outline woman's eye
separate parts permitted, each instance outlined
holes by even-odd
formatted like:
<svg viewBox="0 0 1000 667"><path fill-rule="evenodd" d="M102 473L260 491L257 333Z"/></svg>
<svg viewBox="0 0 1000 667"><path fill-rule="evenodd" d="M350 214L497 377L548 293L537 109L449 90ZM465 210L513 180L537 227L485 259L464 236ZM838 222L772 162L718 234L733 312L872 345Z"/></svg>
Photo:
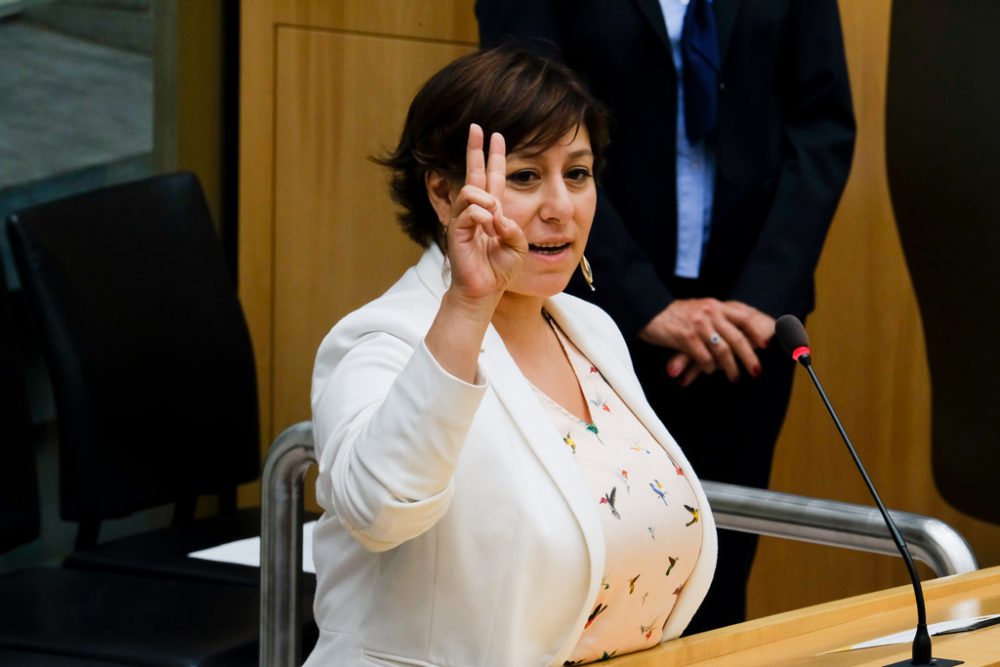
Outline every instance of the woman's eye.
<svg viewBox="0 0 1000 667"><path fill-rule="evenodd" d="M592 173L589 168L579 167L578 168L574 168L567 172L567 179L574 181L583 181L592 177Z"/></svg>
<svg viewBox="0 0 1000 667"><path fill-rule="evenodd" d="M517 184L526 184L530 183L536 179L536 174L529 170L520 170L512 173L507 176L507 181Z"/></svg>

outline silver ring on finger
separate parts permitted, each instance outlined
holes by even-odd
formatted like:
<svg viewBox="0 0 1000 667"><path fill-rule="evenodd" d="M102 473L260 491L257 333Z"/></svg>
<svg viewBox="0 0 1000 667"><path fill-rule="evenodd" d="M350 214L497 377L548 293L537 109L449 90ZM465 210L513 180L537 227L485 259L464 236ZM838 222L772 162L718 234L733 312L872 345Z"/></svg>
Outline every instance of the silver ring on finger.
<svg viewBox="0 0 1000 667"><path fill-rule="evenodd" d="M721 338L719 334L713 331L709 337L708 341L711 346L717 346L721 342Z"/></svg>

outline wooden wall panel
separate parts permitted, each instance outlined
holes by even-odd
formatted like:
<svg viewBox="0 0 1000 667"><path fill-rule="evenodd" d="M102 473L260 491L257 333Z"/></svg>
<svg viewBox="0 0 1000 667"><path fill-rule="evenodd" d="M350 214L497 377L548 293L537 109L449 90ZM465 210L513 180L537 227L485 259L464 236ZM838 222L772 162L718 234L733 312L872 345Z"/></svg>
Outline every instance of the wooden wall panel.
<svg viewBox="0 0 1000 667"><path fill-rule="evenodd" d="M1000 528L969 518L948 507L934 488L930 465L930 384L921 322L892 211L886 175L884 117L891 4L889 0L839 0L858 128L857 144L852 172L822 256L817 276L817 309L807 322L817 370L885 503L893 508L936 516L952 524L971 542L981 566L1000 563ZM904 583L907 575L900 559L769 539L764 539L754 568L750 593L750 612L753 617ZM771 489L870 504L870 497L804 371L797 376L791 406L777 449Z"/></svg>
<svg viewBox="0 0 1000 667"><path fill-rule="evenodd" d="M473 0L273 0L276 24L292 25L385 36L425 39L441 42L456 42L465 45L475 45L478 41L477 25L475 21Z"/></svg>
<svg viewBox="0 0 1000 667"><path fill-rule="evenodd" d="M261 446L263 453L272 441L271 383L273 246L273 165L274 145L273 128L274 82L274 9L271 3L259 1L241 2L239 170L239 232L238 237L239 293L254 347L260 404ZM259 504L260 493L258 483L240 488L239 503L244 506Z"/></svg>
<svg viewBox="0 0 1000 667"><path fill-rule="evenodd" d="M388 197L388 172L367 159L395 145L410 101L421 84L442 66L469 50L467 46L376 36L282 27L277 31L277 65L275 218L274 347L273 411L276 426L309 418L309 387L315 352L323 336L338 319L382 293L419 257L420 248L401 232L394 215L396 207Z"/></svg>
<svg viewBox="0 0 1000 667"><path fill-rule="evenodd" d="M464 0L254 0L241 3L240 218L239 249L241 298L254 342L261 402L262 452L285 427L309 416L308 394L312 362L321 337L339 317L385 290L419 252L395 225L384 172L366 159L395 144L410 99L423 81L441 66L475 47L476 29L472 3ZM257 485L241 489L240 504L256 504L260 498Z"/></svg>

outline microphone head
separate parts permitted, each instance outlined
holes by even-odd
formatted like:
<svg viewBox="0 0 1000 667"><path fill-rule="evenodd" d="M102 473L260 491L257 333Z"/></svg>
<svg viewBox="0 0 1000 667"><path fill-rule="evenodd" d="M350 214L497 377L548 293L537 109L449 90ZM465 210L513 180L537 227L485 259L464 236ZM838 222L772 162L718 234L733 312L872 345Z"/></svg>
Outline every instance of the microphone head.
<svg viewBox="0 0 1000 667"><path fill-rule="evenodd" d="M787 314L777 319L775 327L775 335L783 349L791 356L794 361L799 361L804 357L808 360L810 353L808 337L801 321L793 315Z"/></svg>

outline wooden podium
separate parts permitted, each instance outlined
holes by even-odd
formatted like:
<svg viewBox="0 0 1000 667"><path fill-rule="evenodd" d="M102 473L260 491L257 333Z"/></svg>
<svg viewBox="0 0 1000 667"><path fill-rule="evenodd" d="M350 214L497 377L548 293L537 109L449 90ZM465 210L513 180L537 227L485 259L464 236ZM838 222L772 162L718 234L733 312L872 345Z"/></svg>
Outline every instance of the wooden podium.
<svg viewBox="0 0 1000 667"><path fill-rule="evenodd" d="M912 587L904 586L775 615L665 643L651 650L624 656L608 662L616 667L679 667L696 665L700 667L750 667L758 665L861 666L877 667L910 658L910 644L902 644L849 651L826 652L915 627L916 617ZM953 619L1000 613L1000 566L923 582L929 624ZM962 660L967 667L1000 666L1000 625L972 632L932 637L934 656ZM817 576L836 576L832 573L817 573Z"/></svg>

